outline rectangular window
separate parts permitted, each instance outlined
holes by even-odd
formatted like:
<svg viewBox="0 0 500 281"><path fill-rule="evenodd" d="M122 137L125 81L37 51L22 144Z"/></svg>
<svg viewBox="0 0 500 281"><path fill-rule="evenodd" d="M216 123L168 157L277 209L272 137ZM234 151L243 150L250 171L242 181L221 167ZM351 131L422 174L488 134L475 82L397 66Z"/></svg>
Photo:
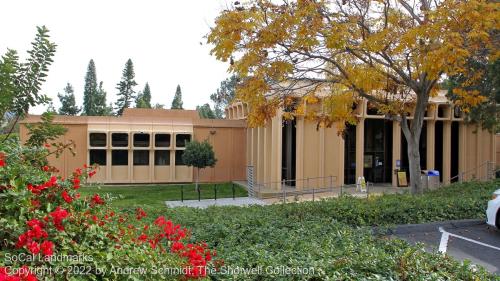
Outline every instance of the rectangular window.
<svg viewBox="0 0 500 281"><path fill-rule="evenodd" d="M170 147L170 141L171 135L169 134L155 134L155 146L158 147Z"/></svg>
<svg viewBox="0 0 500 281"><path fill-rule="evenodd" d="M168 150L156 150L155 153L155 165L158 166L166 166L170 165L170 151Z"/></svg>
<svg viewBox="0 0 500 281"><path fill-rule="evenodd" d="M189 142L191 139L191 135L189 134L176 134L176 147L185 147L187 142Z"/></svg>
<svg viewBox="0 0 500 281"><path fill-rule="evenodd" d="M113 150L112 153L112 165L115 166L127 166L128 164L128 150Z"/></svg>
<svg viewBox="0 0 500 281"><path fill-rule="evenodd" d="M133 165L140 166L145 166L149 165L149 151L147 150L137 150L133 151Z"/></svg>
<svg viewBox="0 0 500 281"><path fill-rule="evenodd" d="M150 141L150 136L149 134L141 133L137 133L133 135L133 141L134 147L149 147Z"/></svg>
<svg viewBox="0 0 500 281"><path fill-rule="evenodd" d="M112 133L112 146L115 147L128 147L128 134L126 133Z"/></svg>
<svg viewBox="0 0 500 281"><path fill-rule="evenodd" d="M89 136L90 147L106 147L106 133L90 133Z"/></svg>
<svg viewBox="0 0 500 281"><path fill-rule="evenodd" d="M183 154L184 154L184 150L176 150L175 153L175 165L177 166L181 166L185 165L185 164L182 158Z"/></svg>
<svg viewBox="0 0 500 281"><path fill-rule="evenodd" d="M107 165L106 164L106 150L89 150L89 164L92 165L97 164L103 166Z"/></svg>

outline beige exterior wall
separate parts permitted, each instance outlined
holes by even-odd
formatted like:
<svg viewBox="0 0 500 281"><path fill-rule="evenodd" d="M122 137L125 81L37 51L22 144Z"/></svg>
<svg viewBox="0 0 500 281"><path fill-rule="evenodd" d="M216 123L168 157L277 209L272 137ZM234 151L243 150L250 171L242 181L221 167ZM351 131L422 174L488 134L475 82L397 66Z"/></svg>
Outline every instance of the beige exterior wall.
<svg viewBox="0 0 500 281"><path fill-rule="evenodd" d="M451 173L451 166L452 122L459 122L458 137L458 173L465 179L477 178L484 179L487 175L486 163L500 161L500 137L485 130L478 129L476 125L466 124L461 116L455 114L453 106L442 98L436 98L429 106L425 116L425 121L427 126L426 149L427 169L435 169L436 154L441 153L443 159L442 168L443 182L448 184L455 175ZM339 135L336 127L326 128L318 128L317 124L299 117L296 121L296 189L330 187L330 180L335 187L344 184L344 139ZM282 114L280 110L277 115L264 126L260 128L249 128L247 133L248 165L254 166L256 185L269 189L280 189L282 164L281 160L282 142ZM366 101L359 103L356 110L358 121L356 128L356 178L364 175L364 142L365 120L372 119L384 119L385 116L368 114ZM403 160L401 140L403 136L399 122L393 122L392 131L392 166L395 170L397 160ZM435 146L436 128L436 121L443 121L443 144L440 148ZM392 176L391 185L397 186L396 174L391 172ZM232 107L228 107L229 112L238 112ZM241 113L235 113L238 119L242 119Z"/></svg>
<svg viewBox="0 0 500 281"><path fill-rule="evenodd" d="M81 167L85 164L90 165L90 152L95 150L104 151L106 158L106 165L100 165L96 174L89 182L110 183L161 183L190 182L194 181L193 168L183 165L176 165L176 152L184 150L184 146L176 146L176 135L190 135L192 139L201 140L208 139L213 146L218 161L215 167L202 170L200 174L200 182L223 182L246 179L246 127L244 121L230 120L211 120L199 119L197 112L188 110L161 110L127 109L121 117L56 116L54 122L65 126L69 131L59 140L65 142L72 140L76 143L76 157L66 150L59 158L49 157L49 163L60 170L61 176L68 177L77 168ZM106 133L106 146L91 147L89 138L92 133ZM124 133L128 135L128 145L124 147L112 147L112 137L113 133ZM149 147L135 147L133 140L135 134L149 134ZM154 137L158 134L170 134L170 147L156 147ZM126 165L113 165L113 151L126 151L127 158ZM22 142L27 139L27 133L24 124L38 122L40 116L30 116L22 122L20 133ZM155 152L162 154L168 153L169 165L155 165ZM143 159L150 163L146 165L134 165L134 150L139 154L147 154Z"/></svg>

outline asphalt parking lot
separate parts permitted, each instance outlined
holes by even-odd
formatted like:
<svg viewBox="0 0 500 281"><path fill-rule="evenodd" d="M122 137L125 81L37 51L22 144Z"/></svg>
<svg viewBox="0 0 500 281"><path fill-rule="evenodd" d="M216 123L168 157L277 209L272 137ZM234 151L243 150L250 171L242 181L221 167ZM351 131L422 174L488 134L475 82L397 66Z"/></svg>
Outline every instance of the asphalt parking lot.
<svg viewBox="0 0 500 281"><path fill-rule="evenodd" d="M418 243L424 243L426 250L445 252L460 261L469 260L474 264L481 265L489 271L500 275L500 231L487 225L481 221L468 220L415 225L398 226L391 231L391 236L401 238L413 244Z"/></svg>

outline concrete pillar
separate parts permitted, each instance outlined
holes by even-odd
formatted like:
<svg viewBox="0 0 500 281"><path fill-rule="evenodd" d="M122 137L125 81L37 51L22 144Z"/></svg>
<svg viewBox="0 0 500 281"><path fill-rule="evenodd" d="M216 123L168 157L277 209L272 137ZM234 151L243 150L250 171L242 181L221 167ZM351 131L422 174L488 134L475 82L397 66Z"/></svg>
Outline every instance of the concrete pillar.
<svg viewBox="0 0 500 281"><path fill-rule="evenodd" d="M393 147L392 148L392 164L393 170L397 168L396 164L397 160L399 160L401 165L401 134L401 126L399 122L395 121L393 121L393 130L392 134L393 138L392 143ZM397 175L392 170L392 185L393 187L397 187Z"/></svg>
<svg viewBox="0 0 500 281"><path fill-rule="evenodd" d="M281 185L277 182L281 182L282 149L281 151L282 143L282 118L280 110L272 120L272 129L271 144L272 148L270 169L271 171L271 182L273 182L271 188L279 190Z"/></svg>
<svg viewBox="0 0 500 281"><path fill-rule="evenodd" d="M264 128L262 127L258 127L257 130L258 139L257 154L257 165L256 163L257 171L257 182L260 184L264 183Z"/></svg>
<svg viewBox="0 0 500 281"><path fill-rule="evenodd" d="M263 183L269 183L272 181L271 178L271 169L272 165L271 160L271 155L274 153L272 143L272 129L273 131L272 123L271 121L267 121L264 128L263 127L264 135L264 143L263 141L264 149L264 153L263 157L264 163L264 168ZM266 188L272 188L268 185L266 185Z"/></svg>
<svg viewBox="0 0 500 281"><path fill-rule="evenodd" d="M467 134L467 128L465 122L461 121L459 125L459 167L458 172L459 170L459 175L467 170L466 168L467 164L466 159L467 161L467 145L466 140L467 142L467 137L466 132ZM461 179L460 177L459 180Z"/></svg>
<svg viewBox="0 0 500 281"><path fill-rule="evenodd" d="M364 170L364 123L365 119L364 118L360 118L357 125L356 126L356 179L359 177L363 176Z"/></svg>
<svg viewBox="0 0 500 281"><path fill-rule="evenodd" d="M305 118L301 117L296 119L296 160L297 158L296 166L296 179L298 179L298 181L296 181L296 186L297 190L301 190L303 187L303 181L299 179L304 179L304 132L305 128L304 119Z"/></svg>
<svg viewBox="0 0 500 281"><path fill-rule="evenodd" d="M328 185L328 181L324 179L325 175L325 128L320 126L319 131L319 148L318 152L319 166L319 179L313 181L313 186L317 188L325 187Z"/></svg>
<svg viewBox="0 0 500 281"><path fill-rule="evenodd" d="M428 120L426 125L427 131L427 136L426 144L427 148L426 153L426 166L427 170L431 170L435 169L435 120Z"/></svg>
<svg viewBox="0 0 500 281"><path fill-rule="evenodd" d="M451 121L444 121L443 124L443 146L442 150L443 156L443 182L444 184L448 184L450 183L451 173Z"/></svg>

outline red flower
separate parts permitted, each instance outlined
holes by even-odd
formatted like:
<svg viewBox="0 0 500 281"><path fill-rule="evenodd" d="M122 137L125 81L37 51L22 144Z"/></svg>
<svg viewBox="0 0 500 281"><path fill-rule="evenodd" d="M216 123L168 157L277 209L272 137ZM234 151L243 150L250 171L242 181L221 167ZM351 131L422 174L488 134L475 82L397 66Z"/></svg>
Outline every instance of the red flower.
<svg viewBox="0 0 500 281"><path fill-rule="evenodd" d="M49 171L49 167L45 165L45 166L42 167L42 170L46 172Z"/></svg>
<svg viewBox="0 0 500 281"><path fill-rule="evenodd" d="M0 167L4 167L6 165L5 162L5 154L2 152L0 152Z"/></svg>
<svg viewBox="0 0 500 281"><path fill-rule="evenodd" d="M74 200L73 199L68 193L66 190L64 190L61 195L65 202L70 203Z"/></svg>
<svg viewBox="0 0 500 281"><path fill-rule="evenodd" d="M31 201L31 205L35 208L39 208L41 205L40 201L38 200L32 199Z"/></svg>
<svg viewBox="0 0 500 281"><path fill-rule="evenodd" d="M92 177L96 174L96 171L94 170L90 172L89 173L88 175L90 179Z"/></svg>
<svg viewBox="0 0 500 281"><path fill-rule="evenodd" d="M31 253L36 255L37 254L40 252L40 248L38 243L34 241L32 241L28 243L27 246L28 249Z"/></svg>
<svg viewBox="0 0 500 281"><path fill-rule="evenodd" d="M52 146L48 143L46 143L43 145L47 148L50 148Z"/></svg>
<svg viewBox="0 0 500 281"><path fill-rule="evenodd" d="M97 194L95 194L92 198L92 203L96 204L101 205L105 203L103 199Z"/></svg>
<svg viewBox="0 0 500 281"><path fill-rule="evenodd" d="M62 220L66 218L69 214L66 210L63 209L58 206L55 211L51 212L50 215L53 219L54 226L60 231L64 231L64 227L62 224Z"/></svg>
<svg viewBox="0 0 500 281"><path fill-rule="evenodd" d="M36 281L38 280L35 275L32 274L30 270L27 266L22 266L22 267L18 269L16 274L11 275L10 276L8 268L0 267L0 281Z"/></svg>
<svg viewBox="0 0 500 281"><path fill-rule="evenodd" d="M184 249L184 244L181 242L174 242L171 247L171 251L175 253L175 252L179 252L179 251Z"/></svg>
<svg viewBox="0 0 500 281"><path fill-rule="evenodd" d="M136 218L137 220L141 220L143 218L147 216L147 213L141 208L137 208L136 211Z"/></svg>
<svg viewBox="0 0 500 281"><path fill-rule="evenodd" d="M48 240L47 240L43 242L42 241L40 248L43 254L43 255L48 256L54 255L53 254L54 243Z"/></svg>
<svg viewBox="0 0 500 281"><path fill-rule="evenodd" d="M141 234L138 238L139 241L144 242L148 239L148 236L145 234Z"/></svg>
<svg viewBox="0 0 500 281"><path fill-rule="evenodd" d="M74 177L72 181L73 185L74 190L75 189L79 189L80 187L80 179L78 177Z"/></svg>

